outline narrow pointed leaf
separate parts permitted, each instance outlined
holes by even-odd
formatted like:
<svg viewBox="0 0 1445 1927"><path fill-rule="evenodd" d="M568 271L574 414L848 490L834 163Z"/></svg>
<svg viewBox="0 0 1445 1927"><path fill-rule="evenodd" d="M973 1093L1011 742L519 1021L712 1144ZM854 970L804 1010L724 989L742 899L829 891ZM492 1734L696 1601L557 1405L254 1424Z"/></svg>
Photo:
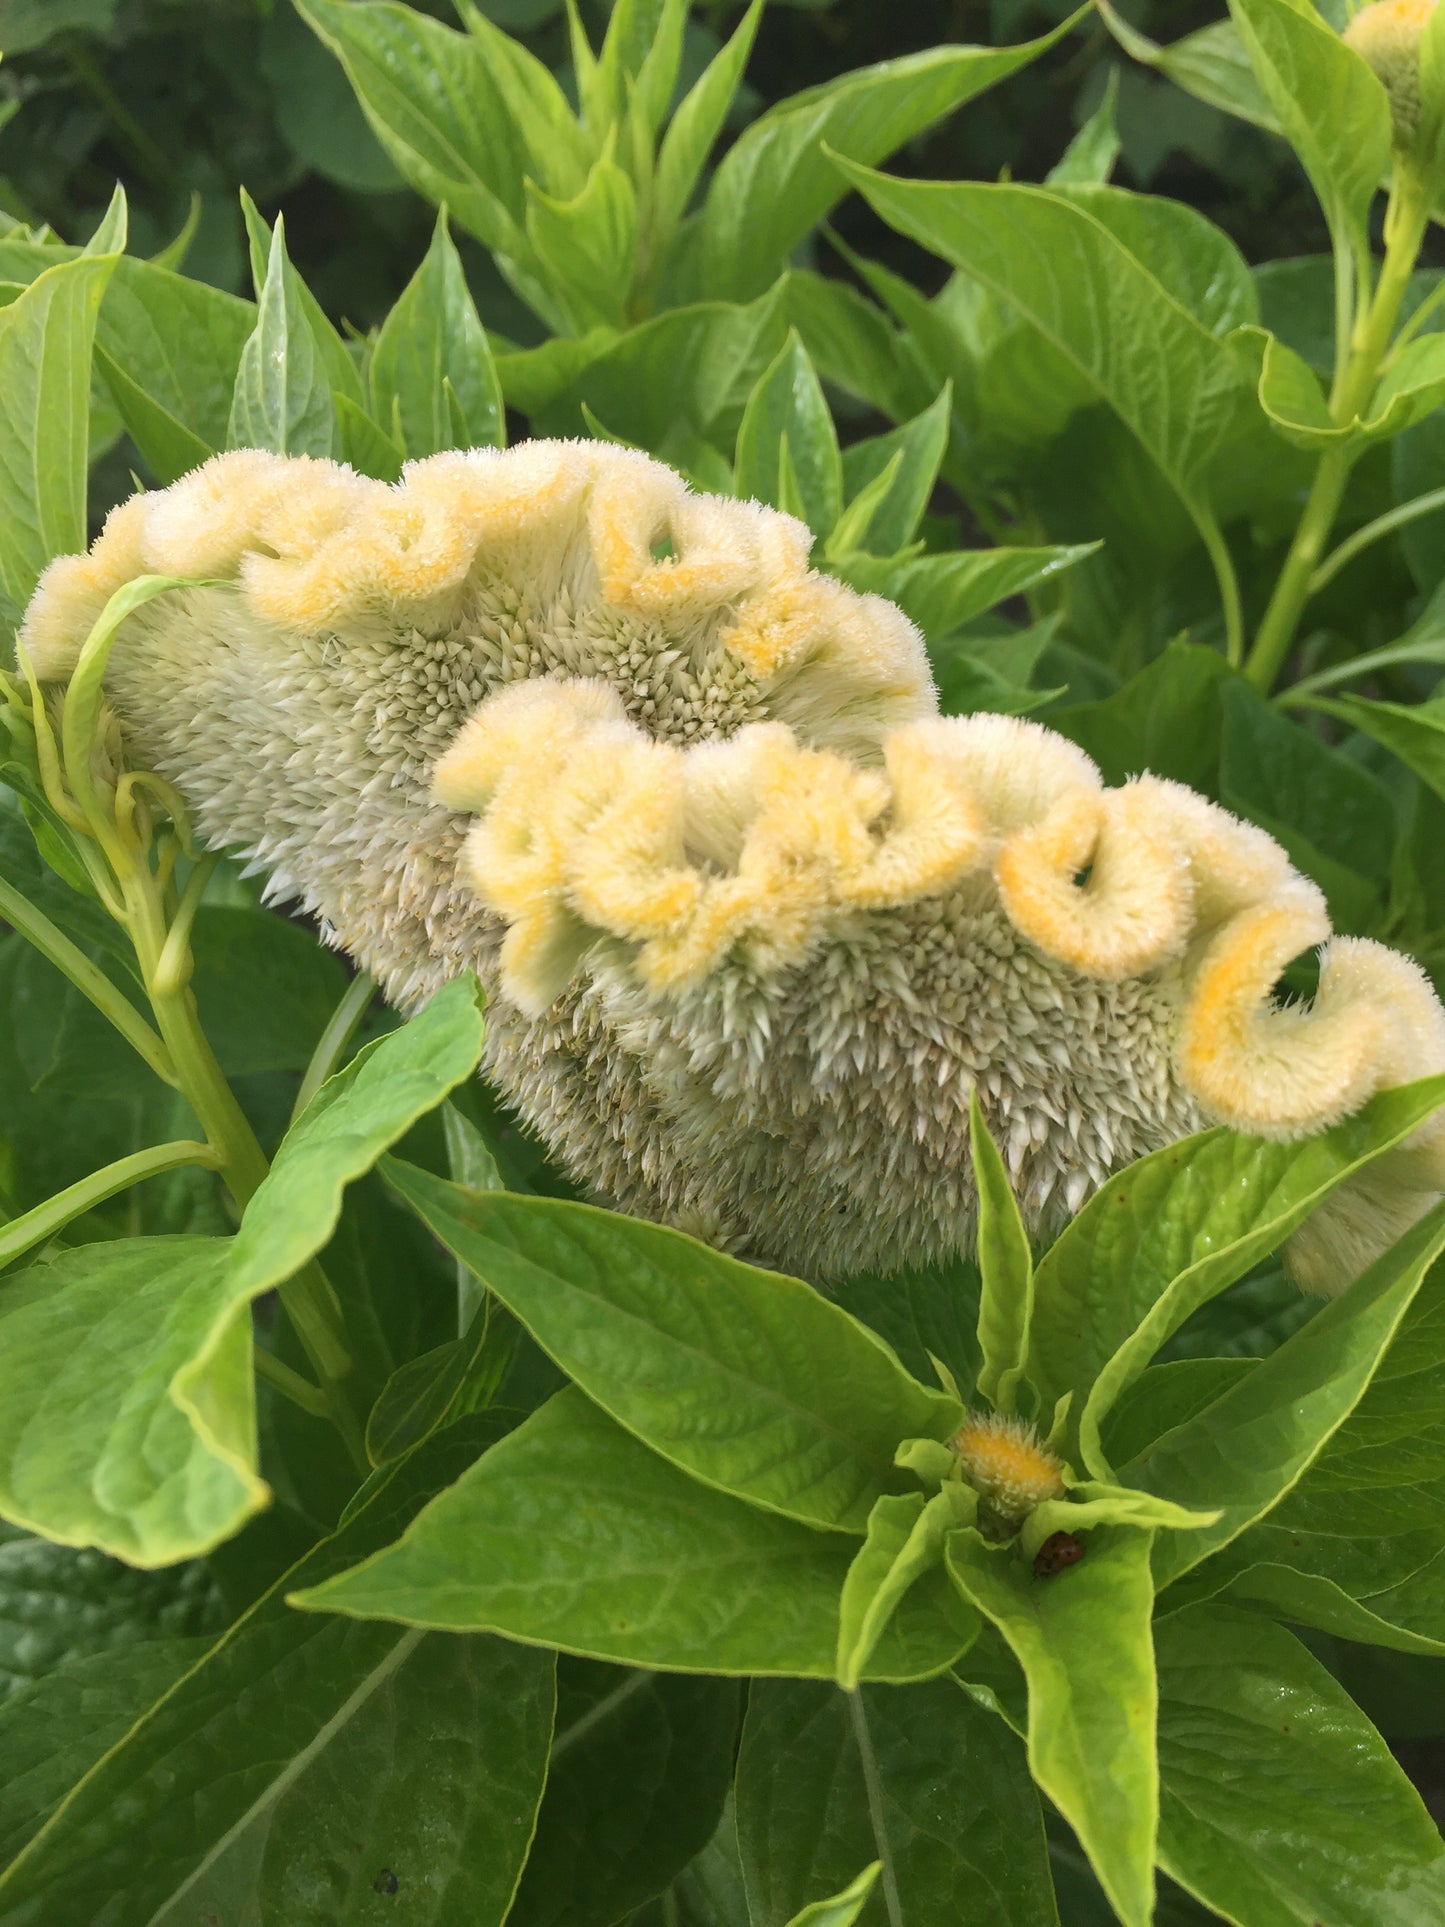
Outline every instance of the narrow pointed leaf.
<svg viewBox="0 0 1445 1927"><path fill-rule="evenodd" d="M970 1100L970 1139L973 1166L978 1193L978 1260L982 1284L978 1331L983 1360L978 1379L979 1393L998 1409L1012 1411L1013 1399L1026 1360L1033 1293L1033 1262L1029 1241L1005 1165L985 1124L975 1088Z"/></svg>
<svg viewBox="0 0 1445 1927"><path fill-rule="evenodd" d="M375 416L380 422L398 422L407 458L416 459L453 447L500 446L504 430L503 402L487 338L478 317L443 213L439 216L426 257L381 327L369 367ZM454 432L451 401L454 397L465 426L461 437Z"/></svg>

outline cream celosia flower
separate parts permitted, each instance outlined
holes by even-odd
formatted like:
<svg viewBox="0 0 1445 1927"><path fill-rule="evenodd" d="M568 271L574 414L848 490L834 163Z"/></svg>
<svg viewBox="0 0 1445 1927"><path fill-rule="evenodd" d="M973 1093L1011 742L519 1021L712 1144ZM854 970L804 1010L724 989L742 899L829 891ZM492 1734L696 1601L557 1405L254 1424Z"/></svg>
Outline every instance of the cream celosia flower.
<svg viewBox="0 0 1445 1927"><path fill-rule="evenodd" d="M951 1441L965 1478L982 1500L980 1520L990 1535L1004 1536L1019 1526L1039 1504L1065 1496L1064 1463L1040 1440L1034 1426L1024 1420L990 1411L972 1411Z"/></svg>
<svg viewBox="0 0 1445 1927"><path fill-rule="evenodd" d="M477 969L491 994L485 1068L573 1173L605 1200L814 1278L926 1260L971 1243L968 1095L976 1084L1030 1224L1050 1231L1120 1164L1214 1120L1285 1138L1319 1131L1384 1087L1445 1067L1445 1017L1417 966L1369 941L1333 939L1321 896L1269 837L1179 786L1146 776L1110 791L1083 752L1041 726L991 715L940 718L919 635L896 608L808 570L806 530L760 505L693 494L662 464L604 443L540 442L416 462L394 489L327 462L239 451L117 509L88 556L53 563L31 604L22 637L41 677L62 683L107 596L142 571L225 579L154 600L124 624L107 677L132 759L174 783L209 843L245 852L279 898L298 898L404 1008L462 969ZM1429 1130L1295 1239L1296 1273L1316 1288L1339 1287L1445 1185L1441 1134ZM1324 942L1313 1004L1278 1007L1272 990L1292 957Z"/></svg>

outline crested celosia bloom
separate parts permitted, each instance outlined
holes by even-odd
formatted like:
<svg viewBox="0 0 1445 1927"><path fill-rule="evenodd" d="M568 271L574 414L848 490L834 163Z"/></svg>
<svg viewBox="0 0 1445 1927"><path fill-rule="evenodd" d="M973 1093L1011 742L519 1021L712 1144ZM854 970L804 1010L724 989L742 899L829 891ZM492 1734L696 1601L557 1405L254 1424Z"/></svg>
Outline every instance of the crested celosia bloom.
<svg viewBox="0 0 1445 1927"><path fill-rule="evenodd" d="M664 465L606 443L539 442L420 461L392 488L329 462L238 451L116 509L89 555L52 564L27 614L22 640L40 677L62 683L111 592L146 571L220 580L158 597L121 628L106 679L130 758L174 783L208 843L244 852L278 898L298 899L403 1008L470 968L490 992L485 1069L576 1177L601 1199L814 1279L932 1259L972 1243L969 1094L976 1087L1031 1227L1047 1234L1124 1162L1213 1121L1287 1139L1319 1131L1385 1088L1445 1066L1445 1017L1419 968L1374 942L1333 938L1322 897L1269 837L1180 786L1147 776L1109 790L1085 753L1042 726L989 714L941 718L919 635L897 608L809 570L807 530L761 505L693 493ZM1292 1242L1295 1274L1320 1289L1338 1288L1445 1185L1441 1134L1429 1129L1329 1205ZM1272 991L1291 959L1324 943L1313 1003L1280 1006Z"/></svg>

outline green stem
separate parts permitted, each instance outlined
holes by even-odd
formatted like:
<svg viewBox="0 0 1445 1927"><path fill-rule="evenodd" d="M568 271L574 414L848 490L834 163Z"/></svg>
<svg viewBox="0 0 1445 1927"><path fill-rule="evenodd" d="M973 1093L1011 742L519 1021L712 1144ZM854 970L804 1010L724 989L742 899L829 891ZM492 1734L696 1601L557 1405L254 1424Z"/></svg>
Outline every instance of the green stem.
<svg viewBox="0 0 1445 1927"><path fill-rule="evenodd" d="M1361 552L1397 528L1445 506L1445 486L1431 491L1382 515L1358 530L1338 546L1321 564L1311 579L1309 591L1311 595L1318 593Z"/></svg>
<svg viewBox="0 0 1445 1927"><path fill-rule="evenodd" d="M46 916L4 880L0 878L0 915L63 973L112 1024L165 1084L178 1088L178 1075L164 1044L121 991Z"/></svg>
<svg viewBox="0 0 1445 1927"><path fill-rule="evenodd" d="M259 1345L254 1352L254 1362L257 1376L264 1379L299 1408L316 1417L330 1418L331 1410L326 1393Z"/></svg>
<svg viewBox="0 0 1445 1927"><path fill-rule="evenodd" d="M888 1836L882 1784L859 1688L846 1694L855 1740L860 1757L871 1824L881 1863L881 1890L889 1927L906 1927Z"/></svg>
<svg viewBox="0 0 1445 1927"><path fill-rule="evenodd" d="M117 1161L75 1183L0 1227L0 1267L48 1240L67 1223L143 1179L194 1164L214 1168L218 1159L210 1146L190 1140L180 1140L148 1148Z"/></svg>
<svg viewBox="0 0 1445 1927"><path fill-rule="evenodd" d="M1385 222L1386 251L1372 298L1353 331L1349 358L1337 377L1331 400L1331 418L1338 429L1347 430L1367 411L1429 219L1429 197L1418 178L1399 161ZM1346 443L1328 449L1321 457L1294 539L1244 669L1245 676L1262 694L1268 694L1280 673L1321 560L1352 468L1361 450Z"/></svg>
<svg viewBox="0 0 1445 1927"><path fill-rule="evenodd" d="M1242 611L1236 571L1221 529L1212 515L1195 510L1194 520L1214 570L1223 608L1225 622L1227 659L1231 667L1238 668L1242 664L1244 643Z"/></svg>
<svg viewBox="0 0 1445 1927"><path fill-rule="evenodd" d="M301 1083L291 1117L293 1125L305 1111L321 1086L333 1074L368 1009L375 991L375 981L364 972L354 978L333 1012L318 1042Z"/></svg>

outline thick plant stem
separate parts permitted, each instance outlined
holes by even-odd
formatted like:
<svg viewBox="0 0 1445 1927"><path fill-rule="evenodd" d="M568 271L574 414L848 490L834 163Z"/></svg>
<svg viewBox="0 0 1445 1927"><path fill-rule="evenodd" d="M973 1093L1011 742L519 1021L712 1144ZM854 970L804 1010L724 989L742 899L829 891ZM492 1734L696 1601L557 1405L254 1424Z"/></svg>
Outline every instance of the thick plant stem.
<svg viewBox="0 0 1445 1927"><path fill-rule="evenodd" d="M1331 416L1337 428L1347 431L1366 411L1391 339L1428 220L1430 201L1421 183L1401 161L1386 218L1386 252L1374 295L1354 332L1350 352L1331 399ZM1270 692L1281 670L1322 559L1359 446L1345 441L1322 455L1289 552L1244 669L1247 680L1264 695Z"/></svg>

